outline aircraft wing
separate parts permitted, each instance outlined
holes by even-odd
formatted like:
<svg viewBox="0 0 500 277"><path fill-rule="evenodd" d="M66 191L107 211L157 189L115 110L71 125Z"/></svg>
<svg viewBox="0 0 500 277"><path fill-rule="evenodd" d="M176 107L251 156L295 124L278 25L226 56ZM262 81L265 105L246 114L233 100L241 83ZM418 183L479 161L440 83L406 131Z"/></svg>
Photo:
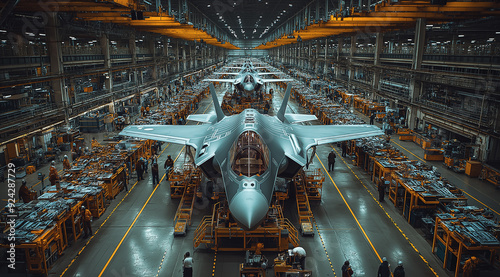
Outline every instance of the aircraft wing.
<svg viewBox="0 0 500 277"><path fill-rule="evenodd" d="M274 75L283 74L285 73L279 72L259 72L258 75Z"/></svg>
<svg viewBox="0 0 500 277"><path fill-rule="evenodd" d="M222 75L238 75L241 73L231 72L225 72L227 73L221 72L216 72L213 74Z"/></svg>
<svg viewBox="0 0 500 277"><path fill-rule="evenodd" d="M261 81L265 83L272 82L288 82L295 81L295 79L261 79Z"/></svg>
<svg viewBox="0 0 500 277"><path fill-rule="evenodd" d="M205 79L202 81L211 82L223 82L232 83L236 80L234 79Z"/></svg>
<svg viewBox="0 0 500 277"><path fill-rule="evenodd" d="M203 141L209 127L213 125L209 124L206 124L204 125L132 125L125 128L119 133L121 135L139 138L155 140L192 146L196 149Z"/></svg>
<svg viewBox="0 0 500 277"><path fill-rule="evenodd" d="M293 132L300 143L306 150L313 146L330 143L333 143L348 140L372 136L382 135L384 134L381 129L373 125L301 125L293 125Z"/></svg>

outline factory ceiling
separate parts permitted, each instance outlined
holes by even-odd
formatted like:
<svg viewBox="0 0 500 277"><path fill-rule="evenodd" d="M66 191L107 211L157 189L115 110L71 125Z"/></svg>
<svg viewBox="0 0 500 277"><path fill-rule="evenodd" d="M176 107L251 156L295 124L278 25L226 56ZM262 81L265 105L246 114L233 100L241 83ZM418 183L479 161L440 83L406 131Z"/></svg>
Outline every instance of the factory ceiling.
<svg viewBox="0 0 500 277"><path fill-rule="evenodd" d="M254 0L247 1L241 0L223 0L219 1L189 0L189 1L220 27L236 39L249 40L263 38L283 23L289 18L305 7L311 1L305 0Z"/></svg>

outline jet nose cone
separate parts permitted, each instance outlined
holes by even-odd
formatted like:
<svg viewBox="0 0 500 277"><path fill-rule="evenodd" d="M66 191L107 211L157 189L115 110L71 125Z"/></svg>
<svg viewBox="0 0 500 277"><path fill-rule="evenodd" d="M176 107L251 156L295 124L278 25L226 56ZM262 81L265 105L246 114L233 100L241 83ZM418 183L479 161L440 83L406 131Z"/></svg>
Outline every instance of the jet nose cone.
<svg viewBox="0 0 500 277"><path fill-rule="evenodd" d="M244 229L250 230L256 227L256 226L266 215L269 207L267 199L260 193L255 190L244 190L237 193L233 198L229 207L232 214L236 221L243 225Z"/></svg>
<svg viewBox="0 0 500 277"><path fill-rule="evenodd" d="M247 84L244 84L244 90L248 91L252 91L254 88L253 84L249 83L245 83Z"/></svg>

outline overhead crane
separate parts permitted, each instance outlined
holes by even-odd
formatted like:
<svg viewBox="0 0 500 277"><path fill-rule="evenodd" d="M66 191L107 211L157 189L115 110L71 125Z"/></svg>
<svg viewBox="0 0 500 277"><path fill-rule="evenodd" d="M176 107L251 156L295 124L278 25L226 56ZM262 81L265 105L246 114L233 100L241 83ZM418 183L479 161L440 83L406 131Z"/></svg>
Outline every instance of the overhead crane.
<svg viewBox="0 0 500 277"><path fill-rule="evenodd" d="M76 19L84 21L100 21L104 22L130 26L143 31L158 33L164 35L174 38L178 38L186 40L194 40L203 41L208 44L229 49L239 49L229 42L225 42L209 34L204 30L197 28L192 25L176 21L174 17L166 12L158 11L145 11L145 7L139 0L117 0L99 1L89 0L67 1L63 2L59 1L51 0L44 2L29 0L22 0L13 10L28 11L36 12L41 10L49 12L76 12ZM137 20L133 20L131 14L137 11L141 12L143 19ZM6 4L0 4L2 8Z"/></svg>
<svg viewBox="0 0 500 277"><path fill-rule="evenodd" d="M355 12L353 9L350 15L344 16L339 13L330 16L328 21L308 25L305 29L291 32L291 34L285 34L279 38L256 47L256 49L267 49L297 42L297 37L300 36L302 40L307 40L336 35L361 32L366 33L384 32L394 30L408 28L414 25L417 19L425 19L431 23L442 23L451 21L475 18L487 16L496 16L500 15L500 3L494 2L448 2L444 5L431 4L431 1L399 1L396 3L390 3L385 1L375 5L375 11L369 11Z"/></svg>

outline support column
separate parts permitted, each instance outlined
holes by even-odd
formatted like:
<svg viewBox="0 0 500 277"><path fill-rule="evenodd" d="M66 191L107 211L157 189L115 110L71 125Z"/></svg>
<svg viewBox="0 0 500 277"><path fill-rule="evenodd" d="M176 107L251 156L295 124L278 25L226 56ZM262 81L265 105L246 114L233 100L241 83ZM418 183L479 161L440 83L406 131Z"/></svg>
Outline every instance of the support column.
<svg viewBox="0 0 500 277"><path fill-rule="evenodd" d="M416 22L415 36L414 40L415 44L413 55L412 64L412 70L419 70L421 67L424 49L425 41L425 33L426 23L425 19L419 18ZM409 91L410 97L410 101L413 105L420 97L422 90L422 84L419 78L418 74L412 74L412 77L410 81ZM417 114L419 113L419 109L414 105L409 108L408 119L408 123L409 127L413 129L419 127L416 125L417 121Z"/></svg>
<svg viewBox="0 0 500 277"><path fill-rule="evenodd" d="M342 51L344 42L343 37L339 37L338 39L337 56L336 58L338 62L340 59L340 58Z"/></svg>
<svg viewBox="0 0 500 277"><path fill-rule="evenodd" d="M186 47L185 44L182 48L182 53L183 67L182 67L184 72L187 71L187 60Z"/></svg>
<svg viewBox="0 0 500 277"><path fill-rule="evenodd" d="M109 39L107 34L105 34L101 36L100 41L102 52L104 56L104 67L108 70L105 82L105 89L112 93L113 79L111 68L110 47Z"/></svg>
<svg viewBox="0 0 500 277"><path fill-rule="evenodd" d="M301 53L302 43L298 43L297 46L297 54L295 60L295 66L300 67L300 63Z"/></svg>
<svg viewBox="0 0 500 277"><path fill-rule="evenodd" d="M180 58L179 47L179 43L180 42L176 41L176 56L177 66L176 73L179 73L180 71Z"/></svg>
<svg viewBox="0 0 500 277"><path fill-rule="evenodd" d="M336 56L336 60L337 62L335 66L335 75L337 79L339 79L341 74L341 68L339 64L341 57L344 41L343 37L339 37L338 40L338 44Z"/></svg>
<svg viewBox="0 0 500 277"><path fill-rule="evenodd" d="M328 71L327 57L328 55L328 38L325 38L325 44L324 61L323 74L326 75Z"/></svg>
<svg viewBox="0 0 500 277"><path fill-rule="evenodd" d="M197 57L198 51L195 45L194 50L195 48L194 55L194 59L193 57L194 61L194 68L197 69L198 67L198 61Z"/></svg>
<svg viewBox="0 0 500 277"><path fill-rule="evenodd" d="M352 67L352 63L354 55L356 51L356 43L357 39L356 35L352 36L351 37L351 45L350 50L349 69L349 84L354 78L354 68Z"/></svg>
<svg viewBox="0 0 500 277"><path fill-rule="evenodd" d="M165 61L165 76L167 76L169 75L169 71L168 67L170 59L169 58L169 49L168 44L169 46L168 40L167 38L163 38L163 50L162 52L163 58Z"/></svg>
<svg viewBox="0 0 500 277"><path fill-rule="evenodd" d="M150 54L152 54L153 58L152 79L156 81L158 78L158 66L156 56L156 42L154 38L148 38L148 46Z"/></svg>
<svg viewBox="0 0 500 277"><path fill-rule="evenodd" d="M374 57L374 65L379 67L380 63L380 54L382 53L384 45L383 40L383 33L377 33L376 36L375 50ZM373 83L372 84L372 88L376 89L380 89L380 76L381 72L379 68L375 68L374 73Z"/></svg>
<svg viewBox="0 0 500 277"><path fill-rule="evenodd" d="M193 50L193 46L189 45L189 69L192 70L194 65L194 59Z"/></svg>
<svg viewBox="0 0 500 277"><path fill-rule="evenodd" d="M54 75L62 75L64 72L61 45L61 39L58 30L59 24L56 12L50 12L49 15L48 23L46 28L47 32L47 41L49 54L51 74ZM51 81L51 85L53 90L53 96L51 100L59 107L66 107L69 102L67 90L65 88L64 84L64 80L61 76L61 78L57 78ZM67 118L67 112L66 114L66 120Z"/></svg>
<svg viewBox="0 0 500 277"><path fill-rule="evenodd" d="M315 60L314 65L314 72L319 73L319 55L320 47L320 43L319 39L317 39L316 44Z"/></svg>
<svg viewBox="0 0 500 277"><path fill-rule="evenodd" d="M133 32L130 34L129 41L129 53L131 56L132 65L136 65L137 64L136 45L136 41L135 43L136 38L135 36L135 32ZM139 81L137 69L134 68L133 71L134 77L134 81L136 84L137 87L139 85Z"/></svg>

